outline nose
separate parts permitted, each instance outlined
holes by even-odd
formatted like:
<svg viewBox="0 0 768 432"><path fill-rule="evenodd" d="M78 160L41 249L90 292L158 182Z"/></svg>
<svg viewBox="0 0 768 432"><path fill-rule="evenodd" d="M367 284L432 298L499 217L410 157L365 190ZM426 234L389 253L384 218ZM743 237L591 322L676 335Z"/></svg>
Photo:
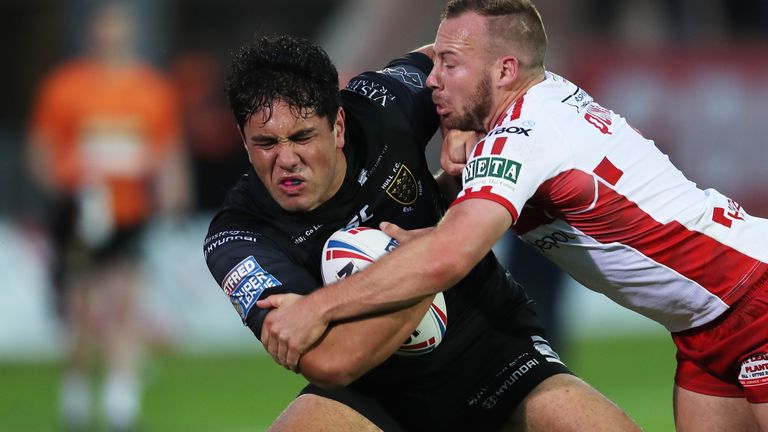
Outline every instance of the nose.
<svg viewBox="0 0 768 432"><path fill-rule="evenodd" d="M301 158L297 153L294 145L289 142L284 142L277 145L276 163L278 167L288 172L294 172L301 165Z"/></svg>
<svg viewBox="0 0 768 432"><path fill-rule="evenodd" d="M426 82L427 86L433 90L438 89L439 87L437 75L437 71L438 67L436 63L427 78Z"/></svg>

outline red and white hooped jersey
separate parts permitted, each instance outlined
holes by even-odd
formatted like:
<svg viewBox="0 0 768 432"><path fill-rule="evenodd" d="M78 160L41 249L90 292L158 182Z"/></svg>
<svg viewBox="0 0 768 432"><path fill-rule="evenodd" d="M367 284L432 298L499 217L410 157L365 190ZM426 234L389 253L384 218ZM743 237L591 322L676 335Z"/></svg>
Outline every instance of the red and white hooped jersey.
<svg viewBox="0 0 768 432"><path fill-rule="evenodd" d="M471 198L490 199L502 205L512 214L516 233L584 285L658 322L671 331L679 331L705 324L720 315L749 289L768 269L768 220L748 215L736 202L712 189L701 190L684 176L655 145L630 126L621 116L600 106L583 90L558 75L547 72L546 78L513 103L494 128L477 144L463 172L463 190L452 205Z"/></svg>

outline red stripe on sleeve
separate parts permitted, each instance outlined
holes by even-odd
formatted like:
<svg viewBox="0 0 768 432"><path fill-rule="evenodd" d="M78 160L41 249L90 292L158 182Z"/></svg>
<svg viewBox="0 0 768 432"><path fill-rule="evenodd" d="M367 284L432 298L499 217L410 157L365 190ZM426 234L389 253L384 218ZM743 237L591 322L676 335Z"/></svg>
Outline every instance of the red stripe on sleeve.
<svg viewBox="0 0 768 432"><path fill-rule="evenodd" d="M478 157L482 152L484 146L485 140L482 140L478 143L477 144L473 153L473 157Z"/></svg>
<svg viewBox="0 0 768 432"><path fill-rule="evenodd" d="M509 212L513 219L512 223L513 225L518 218L518 213L513 204L501 196L492 192L492 186L484 186L478 191L474 191L470 188L466 188L460 196L450 204L450 208L460 203L469 199L486 199L497 203L501 205Z"/></svg>
<svg viewBox="0 0 768 432"><path fill-rule="evenodd" d="M507 138L505 137L499 137L494 140L491 152L492 155L497 155L501 154L502 151L507 140Z"/></svg>

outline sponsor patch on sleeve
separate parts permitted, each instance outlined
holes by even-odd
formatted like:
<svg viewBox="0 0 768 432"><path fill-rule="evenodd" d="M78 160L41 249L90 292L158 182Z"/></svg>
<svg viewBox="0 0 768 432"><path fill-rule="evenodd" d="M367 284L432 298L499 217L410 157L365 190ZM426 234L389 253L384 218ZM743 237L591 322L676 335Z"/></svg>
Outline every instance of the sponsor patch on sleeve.
<svg viewBox="0 0 768 432"><path fill-rule="evenodd" d="M500 185L504 183L517 184L519 174L522 168L522 163L500 156L481 156L472 159L466 164L463 173L463 179L465 184L477 180L482 180L489 183Z"/></svg>
<svg viewBox="0 0 768 432"><path fill-rule="evenodd" d="M346 90L357 93L365 97L384 108L386 108L389 102L396 100L395 95L391 93L389 89L380 83L359 77L350 81L346 86Z"/></svg>
<svg viewBox="0 0 768 432"><path fill-rule="evenodd" d="M247 317L249 311L259 298L265 289L282 285L280 281L262 268L252 255L243 260L231 269L222 282L222 288L243 320Z"/></svg>

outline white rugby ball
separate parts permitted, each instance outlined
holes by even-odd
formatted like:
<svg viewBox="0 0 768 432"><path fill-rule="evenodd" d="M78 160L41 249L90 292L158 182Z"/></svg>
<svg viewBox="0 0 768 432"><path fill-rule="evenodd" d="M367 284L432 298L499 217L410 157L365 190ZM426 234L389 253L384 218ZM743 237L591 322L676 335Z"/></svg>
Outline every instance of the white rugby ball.
<svg viewBox="0 0 768 432"><path fill-rule="evenodd" d="M341 229L330 236L323 247L321 269L324 284L329 284L333 283L363 269L399 245L397 241L378 229L363 227L348 229ZM439 345L445 335L447 324L447 310L443 292L436 295L430 308L408 340L394 353L398 355L419 355L431 352Z"/></svg>

